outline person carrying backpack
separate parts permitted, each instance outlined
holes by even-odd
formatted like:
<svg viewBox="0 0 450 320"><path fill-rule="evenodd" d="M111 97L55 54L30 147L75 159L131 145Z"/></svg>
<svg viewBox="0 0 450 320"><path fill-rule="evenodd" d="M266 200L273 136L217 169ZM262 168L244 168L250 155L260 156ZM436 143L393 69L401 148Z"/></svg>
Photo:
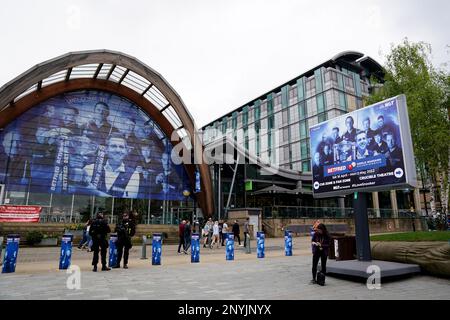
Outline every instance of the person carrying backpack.
<svg viewBox="0 0 450 320"><path fill-rule="evenodd" d="M99 258L99 250L101 254L102 271L108 271L111 269L107 267L106 256L107 249L108 247L107 234L111 232L111 230L107 222L104 218L103 212L99 212L96 218L93 222L89 230L89 234L92 238L92 244L93 258L92 263L94 272L97 272L97 266Z"/></svg>
<svg viewBox="0 0 450 320"><path fill-rule="evenodd" d="M129 213L125 212L122 217L122 221L116 226L117 240L117 264L112 268L120 268L120 264L122 257L123 253L123 268L128 269L128 263L129 251L132 247L131 239L135 234L135 226L134 219L131 219Z"/></svg>

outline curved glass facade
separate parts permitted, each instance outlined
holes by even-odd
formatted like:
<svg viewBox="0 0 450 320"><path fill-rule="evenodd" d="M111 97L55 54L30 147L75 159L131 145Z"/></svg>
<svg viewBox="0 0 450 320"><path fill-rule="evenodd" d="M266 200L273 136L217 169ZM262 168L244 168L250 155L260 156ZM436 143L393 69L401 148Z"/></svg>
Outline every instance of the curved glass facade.
<svg viewBox="0 0 450 320"><path fill-rule="evenodd" d="M186 200L183 190L192 190L184 165L175 165L171 159L172 145L157 123L137 106L127 99L111 93L95 90L82 90L59 95L35 106L10 123L0 134L0 183L4 190L4 203L11 204L40 205L46 208L45 213L51 217L59 215L70 216L69 221L84 214L92 215L94 210L102 209L113 212L120 207L120 202L125 207L133 207L133 198L135 209L139 203L143 210L149 213L152 205L158 211L171 207L167 202L181 202Z"/></svg>

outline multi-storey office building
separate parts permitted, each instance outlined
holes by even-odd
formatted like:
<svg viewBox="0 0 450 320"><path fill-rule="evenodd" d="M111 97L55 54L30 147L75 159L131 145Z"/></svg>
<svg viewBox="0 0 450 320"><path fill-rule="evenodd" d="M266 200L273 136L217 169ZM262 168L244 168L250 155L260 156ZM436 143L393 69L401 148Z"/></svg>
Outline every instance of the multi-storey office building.
<svg viewBox="0 0 450 320"><path fill-rule="evenodd" d="M329 60L251 101L203 127L205 145L212 144L224 135L235 140L236 144L250 157L255 157L257 164L244 165L238 168L230 198L223 190L230 190L233 175L227 166L217 165L213 167L217 185L219 178L221 186L215 202L219 207L227 207L227 203L234 207L263 206L269 203L291 206L332 207L351 207L351 197L337 199L313 200L311 193L311 152L309 148L309 128L313 125L363 107L365 98L369 96L372 89L371 78L382 80L384 75L382 68L374 59L357 52L343 52ZM397 213L399 209L410 209L417 200L418 193L414 194L411 190L373 193L369 200L369 207L374 208L377 214L384 214L382 208ZM278 168L279 174L264 178L250 173L266 163ZM269 190L264 198L264 188L275 185L299 192Z"/></svg>

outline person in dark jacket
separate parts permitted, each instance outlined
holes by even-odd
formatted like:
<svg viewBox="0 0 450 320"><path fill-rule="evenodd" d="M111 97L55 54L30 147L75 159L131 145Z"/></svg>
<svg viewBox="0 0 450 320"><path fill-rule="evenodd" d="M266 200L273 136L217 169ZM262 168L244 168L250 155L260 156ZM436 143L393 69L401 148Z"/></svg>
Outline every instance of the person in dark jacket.
<svg viewBox="0 0 450 320"><path fill-rule="evenodd" d="M182 221L179 225L179 238L178 253L181 253L181 247L183 247L183 252L185 248L185 243L184 230L186 222L187 221L183 220Z"/></svg>
<svg viewBox="0 0 450 320"><path fill-rule="evenodd" d="M187 254L191 244L191 225L189 220L187 220L185 225L184 228L184 253Z"/></svg>
<svg viewBox="0 0 450 320"><path fill-rule="evenodd" d="M313 257L312 272L313 278L310 283L316 283L317 269L319 258L321 262L322 273L326 274L326 263L328 255L330 237L326 228L324 224L320 223L317 227L314 234L312 238L313 252Z"/></svg>
<svg viewBox="0 0 450 320"><path fill-rule="evenodd" d="M111 269L107 267L106 260L106 254L108 246L107 238L107 234L111 232L111 230L107 222L104 218L103 212L99 212L96 218L93 222L90 228L89 234L92 238L93 244L92 243L93 258L92 265L94 266L92 271L97 272L97 266L99 258L99 250L101 254L102 271L108 271Z"/></svg>
<svg viewBox="0 0 450 320"><path fill-rule="evenodd" d="M238 223L237 220L234 220L234 223L232 227L232 231L234 235L234 239L236 239L236 237L237 237L239 245L240 246L241 246L240 235L240 228Z"/></svg>
<svg viewBox="0 0 450 320"><path fill-rule="evenodd" d="M120 268L121 259L123 254L123 268L128 269L128 263L129 251L132 247L131 239L135 233L135 226L134 219L131 219L129 213L125 212L122 217L122 221L116 226L117 240L117 264L112 268Z"/></svg>

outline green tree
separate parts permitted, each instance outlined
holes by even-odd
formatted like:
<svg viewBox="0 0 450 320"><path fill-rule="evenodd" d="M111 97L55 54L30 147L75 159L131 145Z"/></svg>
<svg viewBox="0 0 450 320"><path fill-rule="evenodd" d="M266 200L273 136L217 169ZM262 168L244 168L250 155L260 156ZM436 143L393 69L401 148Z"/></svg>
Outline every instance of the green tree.
<svg viewBox="0 0 450 320"><path fill-rule="evenodd" d="M420 170L424 171L430 179L431 203L432 211L435 211L435 201L439 195L442 213L448 212L450 165L449 166L450 154L450 76L448 72L434 67L431 62L431 46L425 42L414 43L404 39L402 43L396 46L392 46L391 51L386 57L385 73L385 81L382 86L378 86L374 93L368 99L367 104L375 103L400 94L406 94L411 132L416 160L416 164ZM440 191L436 190L437 185Z"/></svg>

